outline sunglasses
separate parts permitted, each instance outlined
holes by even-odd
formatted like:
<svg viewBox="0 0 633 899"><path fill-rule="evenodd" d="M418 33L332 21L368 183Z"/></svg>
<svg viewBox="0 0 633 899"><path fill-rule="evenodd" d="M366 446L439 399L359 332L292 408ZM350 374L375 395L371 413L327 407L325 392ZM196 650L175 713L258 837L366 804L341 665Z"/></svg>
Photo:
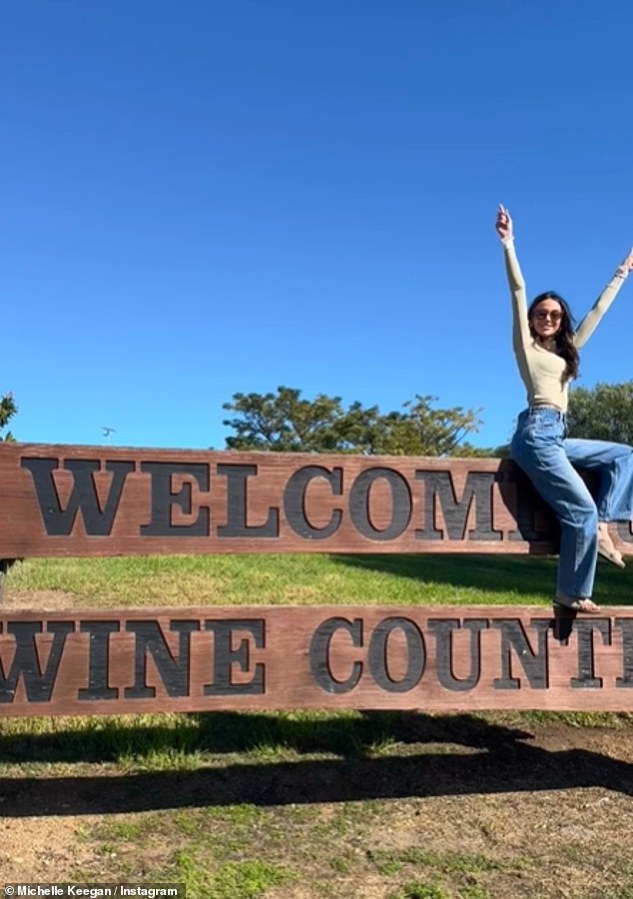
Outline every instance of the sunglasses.
<svg viewBox="0 0 633 899"><path fill-rule="evenodd" d="M553 322L562 320L563 314L561 311L545 311L541 310L534 313L534 317L539 321L543 321L550 317Z"/></svg>

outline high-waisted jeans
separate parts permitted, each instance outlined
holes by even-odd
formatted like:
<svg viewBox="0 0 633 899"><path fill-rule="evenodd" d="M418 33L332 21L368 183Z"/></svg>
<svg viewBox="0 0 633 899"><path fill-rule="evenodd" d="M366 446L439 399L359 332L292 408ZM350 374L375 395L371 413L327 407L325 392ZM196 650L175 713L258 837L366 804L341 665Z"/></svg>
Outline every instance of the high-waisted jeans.
<svg viewBox="0 0 633 899"><path fill-rule="evenodd" d="M602 441L566 438L565 415L554 408L534 407L520 413L511 445L511 456L528 476L541 496L553 509L561 525L561 538L557 585L558 591L572 597L592 597L597 559L598 536L597 531L598 521L630 521L633 517L633 448L627 445ZM597 497L595 501L577 470L597 471L600 479Z"/></svg>

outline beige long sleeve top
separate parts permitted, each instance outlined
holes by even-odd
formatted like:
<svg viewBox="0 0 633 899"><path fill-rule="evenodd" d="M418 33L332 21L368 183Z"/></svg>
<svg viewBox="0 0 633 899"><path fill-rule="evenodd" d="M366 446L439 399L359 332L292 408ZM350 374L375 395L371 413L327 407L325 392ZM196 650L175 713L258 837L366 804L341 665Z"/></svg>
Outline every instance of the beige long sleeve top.
<svg viewBox="0 0 633 899"><path fill-rule="evenodd" d="M565 369L565 361L555 353L542 347L531 335L527 315L528 310L525 283L516 254L513 239L503 241L506 270L512 299L513 321L513 346L520 375L526 388L528 405L552 405L566 413L568 404L568 381L563 382L562 376ZM583 346L589 338L615 298L626 277L624 270L618 269L574 333L573 342L577 349Z"/></svg>

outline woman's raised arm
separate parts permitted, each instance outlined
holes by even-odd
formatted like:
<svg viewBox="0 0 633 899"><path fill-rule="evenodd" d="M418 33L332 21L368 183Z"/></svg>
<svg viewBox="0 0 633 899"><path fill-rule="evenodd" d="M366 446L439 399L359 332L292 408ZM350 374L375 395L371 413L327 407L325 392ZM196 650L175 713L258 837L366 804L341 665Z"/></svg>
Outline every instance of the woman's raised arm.
<svg viewBox="0 0 633 899"><path fill-rule="evenodd" d="M500 204L498 208L495 227L503 245L507 277L512 299L513 321L513 345L515 352L519 352L529 343L531 339L527 317L527 302L525 282L519 264L514 247L514 235L512 218L507 208Z"/></svg>
<svg viewBox="0 0 633 899"><path fill-rule="evenodd" d="M617 268L615 273L590 310L579 324L574 336L574 344L578 348L585 344L608 309L631 271L633 271L633 248Z"/></svg>

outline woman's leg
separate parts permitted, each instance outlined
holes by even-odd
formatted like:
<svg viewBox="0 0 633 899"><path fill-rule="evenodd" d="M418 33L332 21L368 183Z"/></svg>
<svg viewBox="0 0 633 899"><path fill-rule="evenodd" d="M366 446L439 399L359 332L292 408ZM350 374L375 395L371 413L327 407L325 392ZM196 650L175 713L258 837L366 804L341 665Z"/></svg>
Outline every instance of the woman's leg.
<svg viewBox="0 0 633 899"><path fill-rule="evenodd" d="M512 443L512 456L526 473L543 499L553 508L561 527L561 540L557 584L557 592L567 598L590 598L593 591L597 558L598 539L597 535L598 515L596 505L586 485L567 457L563 444L563 425L552 427L552 417L541 411L538 415L519 420L519 426Z"/></svg>
<svg viewBox="0 0 633 899"><path fill-rule="evenodd" d="M600 485L596 502L600 521L631 521L633 517L633 448L627 445L603 441L570 438L563 441L564 449L569 460L578 470L597 471L600 477Z"/></svg>

